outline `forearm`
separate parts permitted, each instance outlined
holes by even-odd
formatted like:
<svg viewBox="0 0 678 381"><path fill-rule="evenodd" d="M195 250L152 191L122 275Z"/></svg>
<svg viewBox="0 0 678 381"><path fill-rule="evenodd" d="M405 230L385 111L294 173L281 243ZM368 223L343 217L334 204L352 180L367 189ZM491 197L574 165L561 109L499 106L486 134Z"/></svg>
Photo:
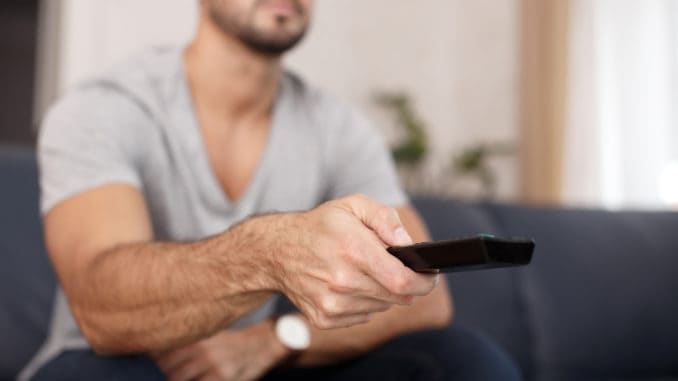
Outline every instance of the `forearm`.
<svg viewBox="0 0 678 381"><path fill-rule="evenodd" d="M266 257L254 251L261 249L262 220L270 216L255 218L235 226L223 234L201 241L190 243L160 242L125 244L102 252L71 280L69 298L72 309L81 329L95 350L107 353L142 352L163 350L191 342L214 332L242 316L265 301L271 294L270 286L258 275L265 264L260 262Z"/></svg>
<svg viewBox="0 0 678 381"><path fill-rule="evenodd" d="M175 348L212 334L240 317L262 302L273 292L283 292L314 326L325 329L350 326L368 322L373 314L395 305L410 304L415 297L427 295L434 289L436 277L408 271L397 259L384 254L383 245L406 245L412 243L393 209L376 203L365 196L356 195L328 202L306 212L269 215L249 219L217 237L194 243L144 243L152 240L153 234L142 195L135 189L122 185L111 185L75 196L54 207L45 217L45 235L49 253L80 328L94 350L103 353L157 352Z"/></svg>
<svg viewBox="0 0 678 381"><path fill-rule="evenodd" d="M442 327L448 325L452 319L453 309L445 280L442 276L440 283L430 295L420 299L411 306L396 306L385 312L377 314L369 323L340 329L322 330L311 328L311 345L298 360L297 365L303 367L325 365L335 363L367 353L387 341L395 337L406 333L428 328Z"/></svg>

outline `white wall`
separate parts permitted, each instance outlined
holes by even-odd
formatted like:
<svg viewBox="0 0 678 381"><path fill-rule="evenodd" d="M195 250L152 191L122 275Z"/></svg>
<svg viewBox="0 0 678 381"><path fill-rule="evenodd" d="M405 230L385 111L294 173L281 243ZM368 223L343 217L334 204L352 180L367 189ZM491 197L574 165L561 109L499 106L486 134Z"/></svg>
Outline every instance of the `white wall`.
<svg viewBox="0 0 678 381"><path fill-rule="evenodd" d="M190 39L196 27L198 14L197 0L55 0L61 2L60 42L61 48L58 66L57 87L60 93L82 80L101 71L150 44L182 43Z"/></svg>
<svg viewBox="0 0 678 381"><path fill-rule="evenodd" d="M288 64L314 83L366 110L388 138L393 139L393 129L388 118L372 104L372 94L378 90L403 90L412 95L424 120L429 123L432 153L428 168L434 174L449 161L452 154L467 144L481 141L516 140L517 34L517 0L432 0L420 1L372 0L317 0L317 10L311 32L304 43L288 57ZM58 67L57 88L61 91L151 43L188 41L195 29L197 13L197 0L61 0L61 54ZM496 164L503 172L500 178L500 196L505 199L516 194L513 159Z"/></svg>
<svg viewBox="0 0 678 381"><path fill-rule="evenodd" d="M657 0L642 2L631 0L574 0L572 4L569 74L570 87L563 195L565 203L584 205L599 205L615 208L660 208L670 206L678 209L678 169L678 140L678 114L675 110L678 98L678 2L671 0Z"/></svg>

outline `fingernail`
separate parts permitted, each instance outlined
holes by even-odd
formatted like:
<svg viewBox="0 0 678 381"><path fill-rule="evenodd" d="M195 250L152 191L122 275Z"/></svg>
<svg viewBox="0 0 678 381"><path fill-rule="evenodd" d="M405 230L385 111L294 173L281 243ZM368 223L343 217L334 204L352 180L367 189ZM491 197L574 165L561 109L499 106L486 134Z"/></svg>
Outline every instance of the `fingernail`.
<svg viewBox="0 0 678 381"><path fill-rule="evenodd" d="M395 240L396 245L403 246L409 245L413 243L412 239L407 232L403 227L400 227L395 230Z"/></svg>
<svg viewBox="0 0 678 381"><path fill-rule="evenodd" d="M440 274L436 274L434 278L434 286L435 288L438 284L440 280Z"/></svg>

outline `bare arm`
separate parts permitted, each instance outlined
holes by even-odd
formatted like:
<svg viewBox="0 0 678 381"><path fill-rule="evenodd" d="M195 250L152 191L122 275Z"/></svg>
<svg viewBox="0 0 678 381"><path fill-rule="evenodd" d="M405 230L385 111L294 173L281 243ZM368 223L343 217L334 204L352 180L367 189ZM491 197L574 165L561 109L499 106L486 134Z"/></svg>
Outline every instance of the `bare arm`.
<svg viewBox="0 0 678 381"><path fill-rule="evenodd" d="M190 342L219 329L260 304L270 295L262 281L253 275L247 263L233 255L222 254L242 252L242 245L257 239L256 221L236 226L227 234L192 243L152 242L153 235L143 196L134 188L123 185L109 185L78 195L58 205L47 214L45 221L45 233L49 252L80 328L94 349L100 352L131 352L165 348Z"/></svg>
<svg viewBox="0 0 678 381"><path fill-rule="evenodd" d="M433 292L426 296L419 298L412 306L395 306L387 311L376 314L369 323L341 329L329 330L321 330L311 327L312 335L311 347L299 358L298 366L313 366L333 363L368 352L377 346L394 337L404 333L421 329L446 326L451 322L453 315L453 308L449 291L444 277L441 277L438 285ZM397 209L401 220L415 242L429 241L430 237L423 222L416 211L410 207L405 207Z"/></svg>
<svg viewBox="0 0 678 381"><path fill-rule="evenodd" d="M383 255L383 244L407 244L408 240L397 234L402 227L394 211L375 203L362 195L329 202L307 212L279 214L252 218L213 238L191 243L152 242L153 236L145 202L140 192L126 185L107 185L75 196L54 207L45 218L45 233L49 253L80 328L94 350L103 353L155 352L177 347L214 333L261 303L273 292L281 292L287 295L317 328L345 327L369 321L374 312L386 310L394 304L410 304L415 296L426 295L433 289L435 277L412 273L393 258Z"/></svg>

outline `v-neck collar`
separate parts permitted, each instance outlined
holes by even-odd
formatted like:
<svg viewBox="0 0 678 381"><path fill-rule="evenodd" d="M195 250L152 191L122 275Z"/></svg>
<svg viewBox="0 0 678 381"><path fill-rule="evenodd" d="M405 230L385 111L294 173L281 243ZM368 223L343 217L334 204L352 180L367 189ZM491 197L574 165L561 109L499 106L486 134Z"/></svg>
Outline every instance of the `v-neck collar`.
<svg viewBox="0 0 678 381"><path fill-rule="evenodd" d="M184 49L178 49L177 66L177 74L179 85L177 93L177 111L181 110L184 117L177 120L179 128L183 130L186 141L182 145L186 150L187 158L195 159L188 165L202 175L194 176L194 180L201 181L200 194L210 209L220 213L231 213L256 201L256 196L262 187L260 185L266 177L277 139L277 132L283 119L281 115L285 109L284 103L286 87L286 78L283 73L274 103L268 137L254 172L244 190L237 199L231 200L221 185L211 164L207 152L187 78L185 65L183 57Z"/></svg>

